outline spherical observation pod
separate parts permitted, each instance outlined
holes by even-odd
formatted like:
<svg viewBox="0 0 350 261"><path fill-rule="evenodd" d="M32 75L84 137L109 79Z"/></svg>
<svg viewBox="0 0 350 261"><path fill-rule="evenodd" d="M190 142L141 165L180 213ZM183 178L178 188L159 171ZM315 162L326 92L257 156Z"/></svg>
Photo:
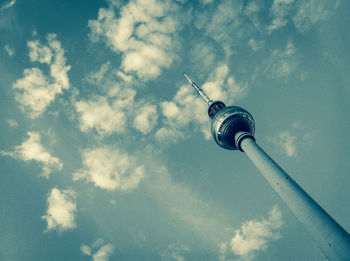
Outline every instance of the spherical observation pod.
<svg viewBox="0 0 350 261"><path fill-rule="evenodd" d="M208 115L212 120L215 117L216 113L225 107L226 107L224 103L221 101L216 101L212 102L209 106L208 111Z"/></svg>
<svg viewBox="0 0 350 261"><path fill-rule="evenodd" d="M253 118L251 114L244 109L240 107L236 106L231 106L223 108L216 113L212 120L211 129L212 135L217 144L224 149L235 150L239 149L235 143L235 135L239 132L244 132L249 134L254 138L255 128L255 123Z"/></svg>

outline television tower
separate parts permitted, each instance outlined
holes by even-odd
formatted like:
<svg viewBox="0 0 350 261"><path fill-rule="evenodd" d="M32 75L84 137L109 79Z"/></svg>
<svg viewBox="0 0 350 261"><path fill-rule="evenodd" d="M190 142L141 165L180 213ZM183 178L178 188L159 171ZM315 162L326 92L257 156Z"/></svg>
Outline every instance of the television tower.
<svg viewBox="0 0 350 261"><path fill-rule="evenodd" d="M219 146L225 149L232 150L239 150L245 153L253 163L260 171L265 178L298 219L305 227L309 232L320 249L328 260L334 260L341 261L350 260L350 235L314 200L256 143L254 135L255 131L255 123L251 114L243 108L236 106L230 106L226 107L224 103L220 101L213 101L206 95L204 91L200 88L184 73L184 75L198 93L208 105L208 114L211 119L211 132L214 139Z"/></svg>

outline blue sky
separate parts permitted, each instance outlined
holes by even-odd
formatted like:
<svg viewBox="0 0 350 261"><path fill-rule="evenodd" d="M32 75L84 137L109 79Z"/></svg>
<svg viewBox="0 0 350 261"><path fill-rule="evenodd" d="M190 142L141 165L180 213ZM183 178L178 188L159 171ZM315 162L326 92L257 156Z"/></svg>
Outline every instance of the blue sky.
<svg viewBox="0 0 350 261"><path fill-rule="evenodd" d="M0 260L290 260L323 260L323 256L308 234L245 155L236 151L226 151L217 146L210 136L210 125L205 105L181 74L185 71L214 99L246 108L255 117L257 142L318 202L349 232L350 228L349 156L350 152L350 78L348 71L350 64L349 5L348 1L307 0L241 1L184 0L80 1L7 0L0 2L0 115L1 125L0 148L1 173L0 178Z"/></svg>

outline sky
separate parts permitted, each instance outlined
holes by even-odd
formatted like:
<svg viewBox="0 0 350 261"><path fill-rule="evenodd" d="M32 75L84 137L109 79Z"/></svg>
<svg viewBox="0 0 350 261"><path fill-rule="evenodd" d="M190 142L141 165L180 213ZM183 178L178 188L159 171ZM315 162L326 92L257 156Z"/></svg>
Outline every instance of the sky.
<svg viewBox="0 0 350 261"><path fill-rule="evenodd" d="M242 151L227 151L216 145L211 136L206 106L183 76L184 71L215 100L247 109L256 121L256 140L326 211L350 232L350 160L350 74L349 1L313 0L216 1L210 0L129 0L80 1L56 0L1 0L0 5L0 166L0 260L176 260L325 260L323 255L302 226Z"/></svg>

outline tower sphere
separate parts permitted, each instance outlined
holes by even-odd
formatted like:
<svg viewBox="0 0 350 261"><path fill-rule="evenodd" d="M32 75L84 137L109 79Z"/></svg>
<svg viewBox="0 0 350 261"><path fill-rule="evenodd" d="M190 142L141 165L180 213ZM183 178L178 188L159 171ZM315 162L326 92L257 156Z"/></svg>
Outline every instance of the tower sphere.
<svg viewBox="0 0 350 261"><path fill-rule="evenodd" d="M216 112L212 119L211 130L212 135L217 144L222 148L232 150L236 150L240 149L235 141L235 137L237 133L241 132L245 133L254 137L255 128L255 124L254 120L252 116L249 112L242 108L237 106L227 106L229 107L224 107Z"/></svg>

